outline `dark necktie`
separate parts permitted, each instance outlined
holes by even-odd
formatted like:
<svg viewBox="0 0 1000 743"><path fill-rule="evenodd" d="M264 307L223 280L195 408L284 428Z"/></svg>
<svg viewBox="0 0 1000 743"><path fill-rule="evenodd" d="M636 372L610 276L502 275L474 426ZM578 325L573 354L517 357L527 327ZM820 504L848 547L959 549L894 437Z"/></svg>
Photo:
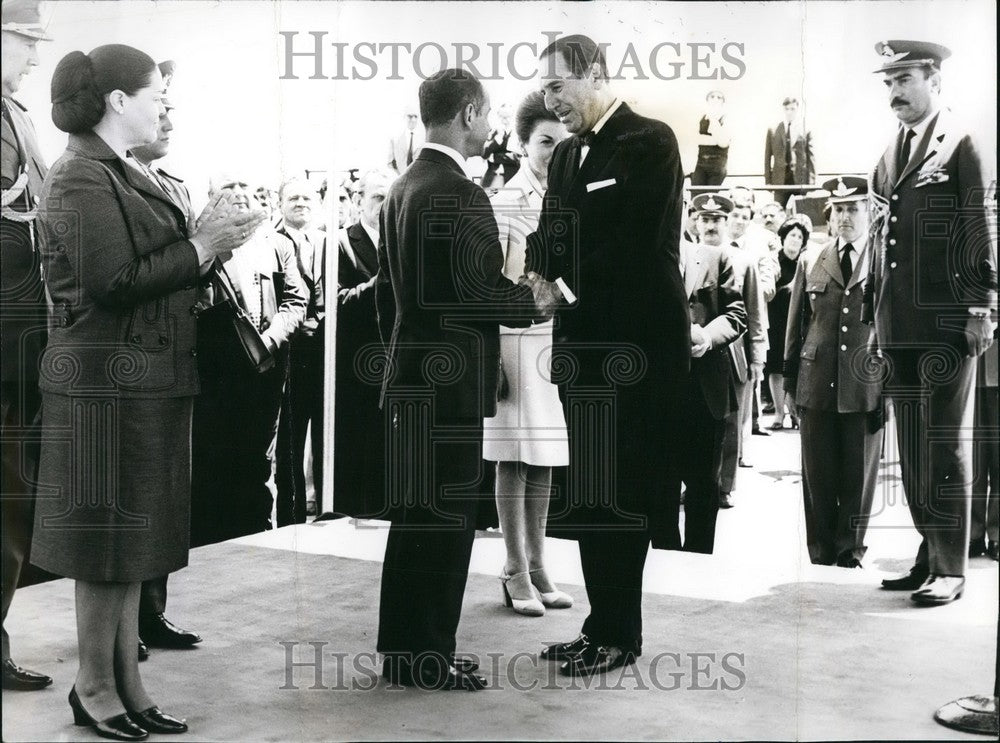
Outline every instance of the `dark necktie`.
<svg viewBox="0 0 1000 743"><path fill-rule="evenodd" d="M409 136L409 141L407 154L406 159L406 165L408 166L412 164L413 160L413 143L414 135L413 131L410 131Z"/></svg>
<svg viewBox="0 0 1000 743"><path fill-rule="evenodd" d="M909 161L911 153L911 143L916 134L913 129L909 129L904 137L900 152L899 158L897 162L897 173L901 174L905 169Z"/></svg>
<svg viewBox="0 0 1000 743"><path fill-rule="evenodd" d="M791 163L792 157L792 148L790 134L790 127L786 127L785 134L785 156L786 164Z"/></svg>
<svg viewBox="0 0 1000 743"><path fill-rule="evenodd" d="M851 254L853 247L851 243L847 243L842 250L840 265L842 275L845 285L849 283L853 272L853 268Z"/></svg>

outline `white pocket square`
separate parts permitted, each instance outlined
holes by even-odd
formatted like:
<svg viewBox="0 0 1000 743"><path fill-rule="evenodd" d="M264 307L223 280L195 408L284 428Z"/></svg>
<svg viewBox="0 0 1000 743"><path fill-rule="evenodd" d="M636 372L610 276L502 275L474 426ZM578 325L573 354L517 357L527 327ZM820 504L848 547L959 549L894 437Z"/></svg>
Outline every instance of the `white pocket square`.
<svg viewBox="0 0 1000 743"><path fill-rule="evenodd" d="M586 188L588 193L593 191L611 186L616 184L617 182L615 178L589 183L586 186Z"/></svg>

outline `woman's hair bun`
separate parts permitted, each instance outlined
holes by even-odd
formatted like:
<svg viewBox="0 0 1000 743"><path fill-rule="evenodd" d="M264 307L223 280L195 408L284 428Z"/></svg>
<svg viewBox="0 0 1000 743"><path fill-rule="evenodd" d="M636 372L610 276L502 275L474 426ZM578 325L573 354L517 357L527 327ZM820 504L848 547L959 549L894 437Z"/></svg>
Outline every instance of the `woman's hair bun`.
<svg viewBox="0 0 1000 743"><path fill-rule="evenodd" d="M58 64L53 75L51 85L52 117L53 122L60 130L72 134L82 133L91 130L103 117L105 106L104 98L96 86L93 64L89 56L80 51L73 51L63 57Z"/></svg>
<svg viewBox="0 0 1000 743"><path fill-rule="evenodd" d="M109 44L95 48L88 55L78 51L71 52L60 60L53 75L51 86L52 118L55 125L61 130L71 134L77 134L92 130L103 119L106 104L104 96L115 90L120 90L131 97L150 84L150 78L157 66L153 59L140 50L121 44Z"/></svg>

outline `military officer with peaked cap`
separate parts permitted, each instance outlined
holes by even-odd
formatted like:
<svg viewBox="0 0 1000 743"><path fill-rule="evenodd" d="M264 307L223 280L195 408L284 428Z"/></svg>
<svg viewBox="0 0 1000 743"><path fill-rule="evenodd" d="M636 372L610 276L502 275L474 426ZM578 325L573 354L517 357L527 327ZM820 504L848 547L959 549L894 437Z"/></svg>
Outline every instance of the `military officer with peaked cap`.
<svg viewBox="0 0 1000 743"><path fill-rule="evenodd" d="M883 581L883 589L912 591L913 601L934 606L960 598L964 589L970 518L973 404L976 358L991 345L996 314L996 265L990 247L983 164L972 137L939 102L942 61L950 56L950 50L931 42L890 40L875 44L882 63L879 68L889 104L900 122L898 133L874 168L871 185L876 233L870 281L866 289L866 316L874 321L878 347L890 365L885 389L894 406L904 492L922 541L912 569L903 576Z"/></svg>
<svg viewBox="0 0 1000 743"><path fill-rule="evenodd" d="M860 567L866 550L864 541L873 501L884 429L881 400L881 366L870 349L875 331L861 319L863 292L872 251L868 243L868 187L864 178L846 176L825 182L822 187L831 194L829 202L836 237L820 250L806 251L800 258L792 284L785 343L784 386L800 410L803 498L808 549L812 563L852 568Z"/></svg>
<svg viewBox="0 0 1000 743"><path fill-rule="evenodd" d="M0 267L0 331L2 360L0 366L2 477L0 496L2 503L2 613L4 622L30 546L33 518L35 472L38 458L37 419L41 404L38 388L38 361L45 343L47 310L33 223L38 197L47 169L36 142L34 130L26 109L13 98L24 78L38 63L36 42L49 39L41 22L37 0L3 0L2 8L2 160L0 216L2 263ZM8 633L2 630L3 689L36 690L53 683L50 677L20 668L11 660Z"/></svg>

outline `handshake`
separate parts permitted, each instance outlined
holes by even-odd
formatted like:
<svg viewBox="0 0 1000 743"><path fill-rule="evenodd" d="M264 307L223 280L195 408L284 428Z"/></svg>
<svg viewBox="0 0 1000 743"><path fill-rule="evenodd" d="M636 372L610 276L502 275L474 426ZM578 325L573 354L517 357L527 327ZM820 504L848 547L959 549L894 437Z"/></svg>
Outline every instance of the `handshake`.
<svg viewBox="0 0 1000 743"><path fill-rule="evenodd" d="M518 283L529 287L532 292L536 309L541 317L547 319L553 316L557 307L563 300L563 295L558 286L553 282L548 281L538 274L529 270L525 275L520 276Z"/></svg>

